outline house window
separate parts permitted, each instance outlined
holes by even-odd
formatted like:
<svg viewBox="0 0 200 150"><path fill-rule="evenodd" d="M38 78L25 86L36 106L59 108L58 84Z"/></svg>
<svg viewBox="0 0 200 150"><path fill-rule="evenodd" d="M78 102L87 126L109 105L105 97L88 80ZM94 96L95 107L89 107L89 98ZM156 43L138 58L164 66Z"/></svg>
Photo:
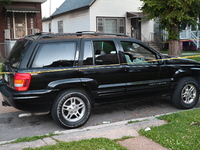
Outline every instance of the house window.
<svg viewBox="0 0 200 150"><path fill-rule="evenodd" d="M30 18L30 26L32 30L34 27L34 25L33 18Z"/></svg>
<svg viewBox="0 0 200 150"><path fill-rule="evenodd" d="M58 21L58 33L63 33L63 21Z"/></svg>
<svg viewBox="0 0 200 150"><path fill-rule="evenodd" d="M118 33L125 34L125 19L123 18L104 18L98 17L97 20L97 29L99 32L106 33Z"/></svg>

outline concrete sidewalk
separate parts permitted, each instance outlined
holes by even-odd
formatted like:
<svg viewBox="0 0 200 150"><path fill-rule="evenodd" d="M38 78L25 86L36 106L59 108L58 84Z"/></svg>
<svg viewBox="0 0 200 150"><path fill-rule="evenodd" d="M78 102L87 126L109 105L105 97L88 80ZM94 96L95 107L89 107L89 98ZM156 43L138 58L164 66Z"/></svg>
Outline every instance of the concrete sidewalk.
<svg viewBox="0 0 200 150"><path fill-rule="evenodd" d="M140 136L137 132L141 129L145 129L149 127L162 125L166 123L165 121L156 119L155 117L146 117L148 118L145 118L135 119L140 122L128 124L128 121L123 121L114 123L95 126L87 127L88 128L78 129L66 130L62 132L57 132L61 135L54 136L31 142L25 142L14 144L9 144L10 141L0 142L0 150L21 150L21 149L30 147L33 148L39 147L47 145L53 145L57 143L56 140L67 142L74 141L78 141L83 139L87 139L96 138L102 137L110 139L119 139L123 137L124 136L131 136L135 138L133 138L117 142L119 143L123 146L130 150L167 150L167 149L145 137ZM133 121L135 120L130 120Z"/></svg>

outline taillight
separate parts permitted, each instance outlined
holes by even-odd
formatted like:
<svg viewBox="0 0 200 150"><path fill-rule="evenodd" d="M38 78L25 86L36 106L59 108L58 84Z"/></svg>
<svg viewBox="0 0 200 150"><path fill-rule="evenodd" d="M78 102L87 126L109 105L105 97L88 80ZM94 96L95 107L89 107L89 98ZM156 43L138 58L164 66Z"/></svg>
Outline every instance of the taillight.
<svg viewBox="0 0 200 150"><path fill-rule="evenodd" d="M28 89L30 85L31 78L31 74L27 73L15 73L14 78L14 86L15 90L20 91L24 91L28 90Z"/></svg>

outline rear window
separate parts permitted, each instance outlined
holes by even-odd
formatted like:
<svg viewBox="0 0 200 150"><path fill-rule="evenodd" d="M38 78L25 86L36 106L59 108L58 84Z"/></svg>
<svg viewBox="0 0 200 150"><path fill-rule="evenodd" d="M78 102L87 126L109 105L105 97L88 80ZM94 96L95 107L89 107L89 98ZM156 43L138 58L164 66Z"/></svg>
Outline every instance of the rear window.
<svg viewBox="0 0 200 150"><path fill-rule="evenodd" d="M14 68L18 68L23 57L26 50L26 48L28 44L28 40L18 40L13 47L11 52L7 59L7 62Z"/></svg>
<svg viewBox="0 0 200 150"><path fill-rule="evenodd" d="M40 44L36 54L34 60L32 64L32 68L36 68L53 67L58 67L73 66L74 64L75 55L76 49L76 42L64 42L62 43L50 43Z"/></svg>

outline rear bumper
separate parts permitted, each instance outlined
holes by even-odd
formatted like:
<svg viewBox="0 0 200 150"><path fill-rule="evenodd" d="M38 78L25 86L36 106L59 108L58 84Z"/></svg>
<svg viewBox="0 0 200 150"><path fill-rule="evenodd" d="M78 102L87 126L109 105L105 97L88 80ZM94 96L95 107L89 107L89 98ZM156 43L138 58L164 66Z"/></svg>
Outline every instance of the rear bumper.
<svg viewBox="0 0 200 150"><path fill-rule="evenodd" d="M56 92L57 94L58 90L38 90L20 91L16 91L6 86L1 84L1 80L0 83L0 90L3 97L4 102L1 104L7 104L12 106L17 109L21 110L34 112L43 111L50 111L51 106L56 96Z"/></svg>

